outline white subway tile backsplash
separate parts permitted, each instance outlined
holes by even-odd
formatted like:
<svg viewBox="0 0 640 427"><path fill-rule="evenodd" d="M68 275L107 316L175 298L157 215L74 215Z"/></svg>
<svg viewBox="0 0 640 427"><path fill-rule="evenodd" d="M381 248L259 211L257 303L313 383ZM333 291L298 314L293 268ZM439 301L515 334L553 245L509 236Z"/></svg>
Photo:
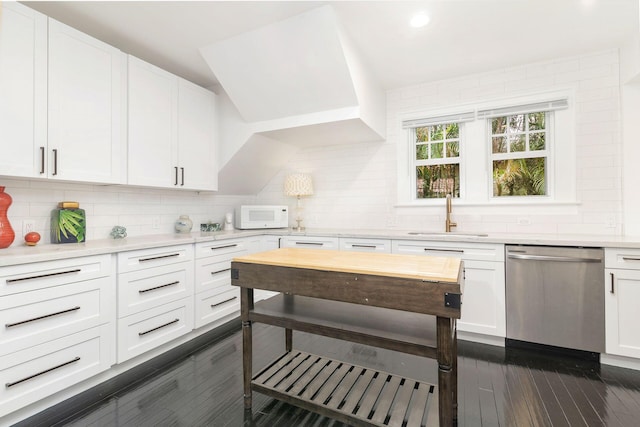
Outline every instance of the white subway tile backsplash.
<svg viewBox="0 0 640 427"><path fill-rule="evenodd" d="M576 105L576 168L578 206L535 207L528 214L526 208L494 206L481 206L481 215L471 207L454 205L454 215L460 231L481 232L537 233L549 234L570 232L593 233L594 226L601 235L621 232L621 227L607 229L599 224L585 223L596 218L621 217L621 201L620 158L621 152L619 83L618 78L618 51L612 50L592 54L492 71L471 76L417 85L389 91L387 95L387 142L383 144L359 144L301 150L289 164L292 170L302 165L312 171L317 194L304 200L306 217L313 217L316 226L356 228L373 227L441 231L444 220L443 206L396 208L396 144L407 144L400 129L399 117L408 112L450 108L479 101L523 94L568 90L575 96L571 99ZM265 201L280 197L283 177L279 176L266 186L257 199ZM523 212L530 218L529 226L517 222Z"/></svg>

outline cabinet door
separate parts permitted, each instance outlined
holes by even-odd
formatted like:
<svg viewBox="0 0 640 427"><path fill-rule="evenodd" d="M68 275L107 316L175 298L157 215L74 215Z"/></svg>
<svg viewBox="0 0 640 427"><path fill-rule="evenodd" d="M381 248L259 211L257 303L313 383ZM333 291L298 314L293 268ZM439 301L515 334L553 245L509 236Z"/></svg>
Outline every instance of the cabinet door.
<svg viewBox="0 0 640 427"><path fill-rule="evenodd" d="M640 358L640 334L637 326L640 321L640 314L638 310L638 301L640 301L640 270L625 270L607 269L605 281L606 345L606 352L610 354L631 357Z"/></svg>
<svg viewBox="0 0 640 427"><path fill-rule="evenodd" d="M458 331L477 333L501 337L506 336L505 288L504 263L464 260L465 280L462 302L462 311L458 326Z"/></svg>
<svg viewBox="0 0 640 427"><path fill-rule="evenodd" d="M46 16L16 2L0 2L0 152L0 175L30 177L44 176L45 172L43 164L47 141L46 124L47 44L47 20Z"/></svg>
<svg viewBox="0 0 640 427"><path fill-rule="evenodd" d="M128 183L134 185L165 187L174 187L178 184L177 143L177 77L161 69L132 56L128 56Z"/></svg>
<svg viewBox="0 0 640 427"><path fill-rule="evenodd" d="M48 89L49 123L48 143L49 157L49 177L64 180L75 180L104 183L124 183L125 147L122 133L122 92L123 56L119 50L57 21L49 18L49 64Z"/></svg>
<svg viewBox="0 0 640 427"><path fill-rule="evenodd" d="M185 189L208 190L217 190L217 182L218 174L215 156L215 94L180 78L178 94L178 164L180 171L180 187Z"/></svg>

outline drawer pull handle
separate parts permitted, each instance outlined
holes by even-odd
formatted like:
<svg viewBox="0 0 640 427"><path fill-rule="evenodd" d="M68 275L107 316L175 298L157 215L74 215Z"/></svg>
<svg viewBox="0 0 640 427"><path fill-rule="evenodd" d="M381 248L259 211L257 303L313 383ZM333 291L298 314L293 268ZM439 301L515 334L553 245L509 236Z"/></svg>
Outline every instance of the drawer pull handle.
<svg viewBox="0 0 640 427"><path fill-rule="evenodd" d="M356 244L352 244L352 247L355 248L363 248L372 249L376 249L376 245L372 245Z"/></svg>
<svg viewBox="0 0 640 427"><path fill-rule="evenodd" d="M640 261L640 258L636 257L623 257L621 258L625 261Z"/></svg>
<svg viewBox="0 0 640 427"><path fill-rule="evenodd" d="M36 321L68 313L79 310L82 307L78 306L77 306L72 308L53 313L37 317L27 320L11 323L5 324L5 328L9 328Z"/></svg>
<svg viewBox="0 0 640 427"><path fill-rule="evenodd" d="M147 331L138 333L139 336L143 336L150 333L158 330L165 327L169 326L178 322L179 322L179 319L174 319L174 320L162 325L156 327Z"/></svg>
<svg viewBox="0 0 640 427"><path fill-rule="evenodd" d="M230 298L221 302L215 304L211 304L211 308L215 308L216 307L227 303L236 299L237 299L237 297L234 297Z"/></svg>
<svg viewBox="0 0 640 427"><path fill-rule="evenodd" d="M209 248L212 250L217 250L221 249L232 248L238 246L237 244L231 244L229 245L213 247Z"/></svg>
<svg viewBox="0 0 640 427"><path fill-rule="evenodd" d="M44 174L45 172L45 147L41 145L40 150L41 163L40 168L40 174Z"/></svg>
<svg viewBox="0 0 640 427"><path fill-rule="evenodd" d="M22 281L39 279L43 278L56 276L81 272L81 269L75 269L73 270L65 271L61 272L44 274L42 275L32 276L14 279L10 279L5 282L8 284Z"/></svg>
<svg viewBox="0 0 640 427"><path fill-rule="evenodd" d="M80 357L75 357L74 359L69 361L50 368L40 372L24 378L10 383L5 383L6 389L16 385L32 379L47 373L76 362L80 360Z"/></svg>
<svg viewBox="0 0 640 427"><path fill-rule="evenodd" d="M216 275L214 274L222 273L228 271L232 270L230 269L232 268L226 268L228 269L218 270L220 271L211 272L211 275Z"/></svg>
<svg viewBox="0 0 640 427"><path fill-rule="evenodd" d="M614 273L610 273L610 285L611 285L610 289L610 293L613 294L615 293L614 282L615 282L615 278Z"/></svg>
<svg viewBox="0 0 640 427"><path fill-rule="evenodd" d="M58 150L56 149L55 149L52 150L54 159L54 165L52 175L54 175L54 176L58 174Z"/></svg>
<svg viewBox="0 0 640 427"><path fill-rule="evenodd" d="M175 285L180 283L179 281L176 281L162 285L138 291L141 294L152 291L164 288L170 286Z"/></svg>
<svg viewBox="0 0 640 427"><path fill-rule="evenodd" d="M319 246L323 246L323 243L321 242L302 242L296 241L295 244L298 245L304 245Z"/></svg>
<svg viewBox="0 0 640 427"><path fill-rule="evenodd" d="M160 259L169 258L175 257L181 255L178 253L173 253L175 254L164 255L153 257L145 258L141 258L137 260L140 262L144 262L156 260Z"/></svg>
<svg viewBox="0 0 640 427"><path fill-rule="evenodd" d="M443 252L460 253L464 253L464 250L452 249L434 248L430 248L426 247L425 246L424 251L436 251Z"/></svg>

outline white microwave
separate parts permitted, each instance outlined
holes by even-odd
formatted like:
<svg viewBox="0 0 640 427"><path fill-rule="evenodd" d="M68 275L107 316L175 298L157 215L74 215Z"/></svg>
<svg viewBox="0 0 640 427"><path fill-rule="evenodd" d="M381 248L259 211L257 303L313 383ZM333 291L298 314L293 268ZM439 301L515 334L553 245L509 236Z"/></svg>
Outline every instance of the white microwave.
<svg viewBox="0 0 640 427"><path fill-rule="evenodd" d="M238 229L257 229L284 228L288 228L288 206L284 205L241 205L235 212L235 227Z"/></svg>

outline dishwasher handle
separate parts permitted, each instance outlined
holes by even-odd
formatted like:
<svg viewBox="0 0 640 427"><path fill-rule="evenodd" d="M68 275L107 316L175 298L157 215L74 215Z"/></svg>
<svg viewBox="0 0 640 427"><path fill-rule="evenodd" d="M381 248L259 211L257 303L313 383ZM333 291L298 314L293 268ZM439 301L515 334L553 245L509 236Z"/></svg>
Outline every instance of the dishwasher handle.
<svg viewBox="0 0 640 427"><path fill-rule="evenodd" d="M513 259L539 261L569 262L601 263L603 259L597 258L587 258L577 257L561 256L539 255L520 254L508 253L506 257Z"/></svg>

